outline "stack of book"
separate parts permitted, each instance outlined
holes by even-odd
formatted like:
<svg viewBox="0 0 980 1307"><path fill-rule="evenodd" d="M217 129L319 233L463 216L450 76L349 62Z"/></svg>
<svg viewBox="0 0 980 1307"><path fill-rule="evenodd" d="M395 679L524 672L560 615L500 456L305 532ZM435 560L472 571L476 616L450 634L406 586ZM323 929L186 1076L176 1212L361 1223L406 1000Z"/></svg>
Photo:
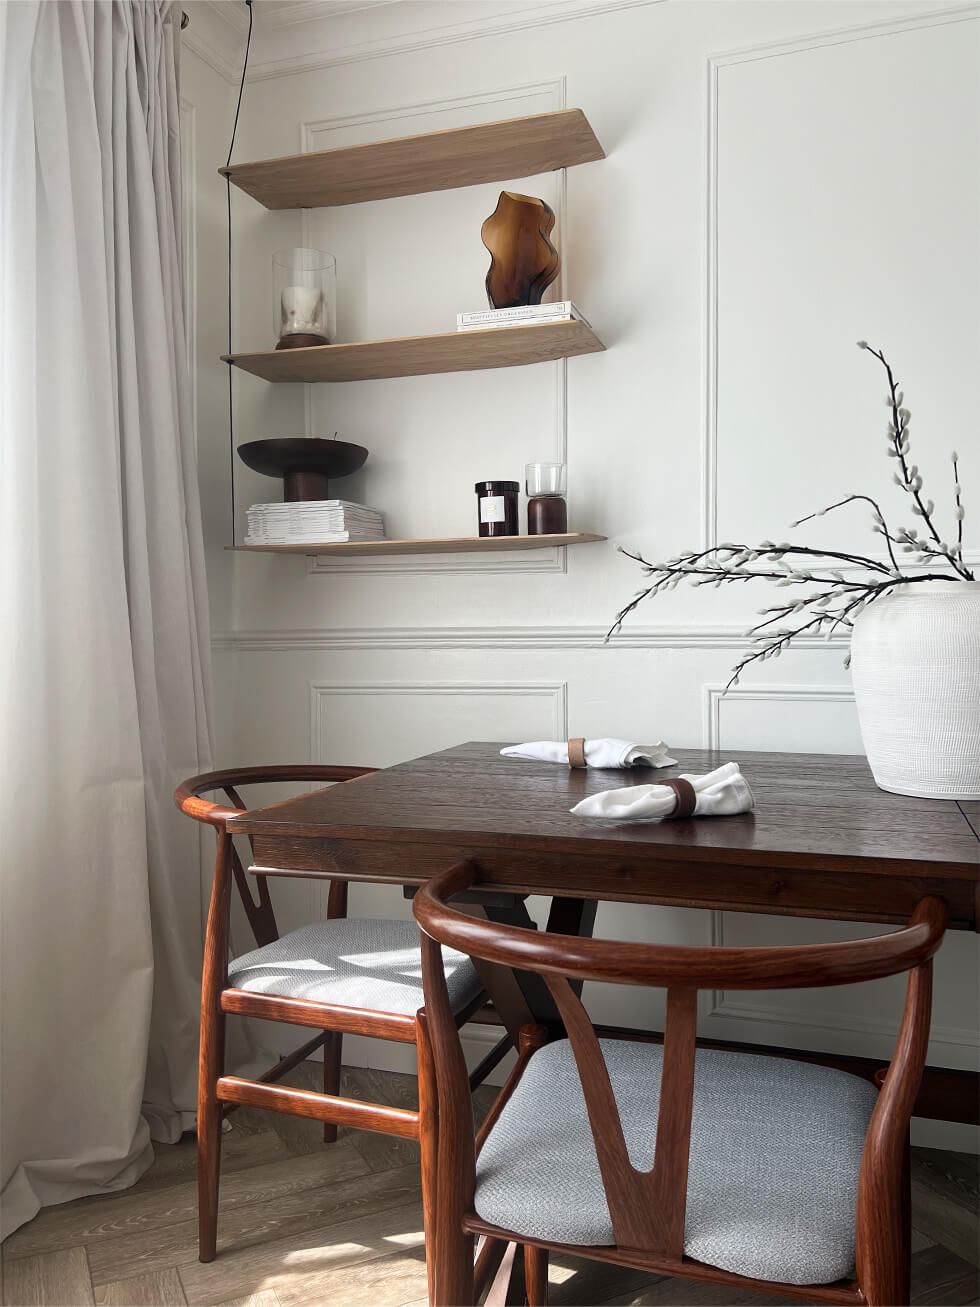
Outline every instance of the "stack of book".
<svg viewBox="0 0 980 1307"><path fill-rule="evenodd" d="M457 331L468 331L516 327L534 324L578 320L589 326L589 322L571 300L501 309L492 309L457 314Z"/></svg>
<svg viewBox="0 0 980 1307"><path fill-rule="evenodd" d="M282 502L254 505L248 509L248 532L245 539L245 545L321 544L384 539L383 518L377 510L351 502L333 499L318 501Z"/></svg>

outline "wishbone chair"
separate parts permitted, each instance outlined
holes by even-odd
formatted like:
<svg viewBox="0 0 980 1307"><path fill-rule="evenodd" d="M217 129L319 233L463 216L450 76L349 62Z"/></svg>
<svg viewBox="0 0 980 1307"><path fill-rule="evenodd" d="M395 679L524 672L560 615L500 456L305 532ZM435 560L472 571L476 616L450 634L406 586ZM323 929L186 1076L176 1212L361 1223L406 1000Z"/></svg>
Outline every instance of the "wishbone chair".
<svg viewBox="0 0 980 1307"><path fill-rule="evenodd" d="M347 918L348 886L340 871L329 887L327 918L280 936L265 874L253 868L259 891L256 901L227 823L247 810L238 786L279 782L351 783L376 769L307 764L224 769L189 778L175 791L175 802L185 814L216 829L217 849L205 938L202 983L197 1125L200 1261L209 1263L216 1254L222 1116L241 1104L323 1121L324 1142L334 1142L339 1124L420 1141L422 1198L428 1257L433 1218L437 1113L430 1043L422 1007L419 931L413 922ZM416 1045L419 1071L419 1109L411 1110L340 1097L342 1039L345 1032ZM225 1017L231 1014L314 1028L318 1033L255 1080L224 1074ZM461 1025L477 1015L487 1002L483 987L469 958L446 951L453 1020ZM228 963L232 884L237 889L258 947ZM323 1050L323 1093L275 1084L282 1076L322 1046ZM506 1035L472 1074L475 1088L512 1043ZM199 796L221 789L229 801L222 805Z"/></svg>
<svg viewBox="0 0 980 1307"><path fill-rule="evenodd" d="M534 1307L546 1302L548 1254L555 1250L659 1273L848 1307L891 1307L909 1302L910 1257L908 1128L926 1056L931 1010L932 958L944 936L946 912L940 899L923 898L905 928L883 936L823 945L751 948L688 948L558 935L479 921L450 905L450 898L479 886L479 871L466 861L434 877L414 898L414 912L423 930L423 982L439 1099L439 1162L436 1182L435 1301L447 1307L476 1303L489 1284L508 1245L523 1245L527 1302ZM850 984L908 971L906 1002L893 1058L880 1087L850 1074L784 1057L696 1048L697 993L702 988L761 990ZM527 1027L520 1038L518 1062L475 1139L465 1069L441 956L447 946L492 963L542 975L554 999L569 1037L552 1042L543 1027ZM599 1040L573 985L587 980L666 988L666 1021L662 1044L625 1038Z"/></svg>

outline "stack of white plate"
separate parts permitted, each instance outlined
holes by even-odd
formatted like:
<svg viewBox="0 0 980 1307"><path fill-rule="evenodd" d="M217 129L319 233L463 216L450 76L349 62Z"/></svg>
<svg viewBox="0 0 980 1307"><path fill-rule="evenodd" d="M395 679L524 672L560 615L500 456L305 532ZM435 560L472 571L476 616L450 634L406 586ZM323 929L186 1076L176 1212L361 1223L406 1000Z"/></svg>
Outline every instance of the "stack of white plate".
<svg viewBox="0 0 980 1307"><path fill-rule="evenodd" d="M248 532L245 539L245 545L263 545L340 542L384 539L383 519L381 513L364 505L333 499L320 501L282 502L254 505L248 509Z"/></svg>

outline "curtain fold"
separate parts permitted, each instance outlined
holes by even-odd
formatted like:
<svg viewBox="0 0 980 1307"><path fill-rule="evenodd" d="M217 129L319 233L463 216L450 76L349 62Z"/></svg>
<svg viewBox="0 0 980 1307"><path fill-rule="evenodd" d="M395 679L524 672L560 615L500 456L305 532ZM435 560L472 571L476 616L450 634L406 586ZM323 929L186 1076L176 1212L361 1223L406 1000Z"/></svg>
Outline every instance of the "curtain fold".
<svg viewBox="0 0 980 1307"><path fill-rule="evenodd" d="M172 1141L193 1122L201 921L199 834L170 801L178 780L211 765L206 591L186 357L181 259L178 52L180 10L168 0L23 0L0 6L0 517L5 558L0 569L5 645L0 724L5 808L0 873L3 1235L47 1204L130 1185L152 1159L151 1136Z"/></svg>

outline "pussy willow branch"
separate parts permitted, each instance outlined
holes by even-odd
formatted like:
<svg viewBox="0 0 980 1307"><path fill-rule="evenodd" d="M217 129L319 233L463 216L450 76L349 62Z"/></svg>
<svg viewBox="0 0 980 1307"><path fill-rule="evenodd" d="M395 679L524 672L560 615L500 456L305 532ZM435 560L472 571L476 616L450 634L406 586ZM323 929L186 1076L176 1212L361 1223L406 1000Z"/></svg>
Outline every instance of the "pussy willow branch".
<svg viewBox="0 0 980 1307"><path fill-rule="evenodd" d="M765 620L750 628L747 635L763 641L762 646L748 653L736 664L726 690L738 682L741 673L750 663L777 656L797 638L807 632L817 632L824 628L829 637L840 625L849 625L859 609L901 583L945 579L942 574L926 573L904 578L898 570L892 573L876 564L870 577L847 581L842 575L822 575L794 570L751 569L740 564L720 561L712 566L711 558L719 553L739 558L746 555L783 557L787 553L821 554L821 550L787 549L768 543L756 549L731 544L681 556L664 564L651 564L641 555L622 549L624 554L640 564L648 575L655 578L653 584L640 591L619 613L606 636L607 641L620 630L624 621L645 599L692 577L696 578L693 584L728 584L758 580L774 580L781 585L809 584L826 587L799 599L762 610ZM807 616L802 623L788 629L768 630L774 623L798 616Z"/></svg>
<svg viewBox="0 0 980 1307"><path fill-rule="evenodd" d="M725 687L725 693L738 683L742 671L752 662L778 656L792 641L811 629L817 631L826 623L830 623L830 634L841 622L850 625L849 614L864 604L869 603L898 582L892 581L883 583L867 596L859 596L850 602L841 613L835 616L824 613L819 613L800 626L778 634L772 641L742 658L737 664Z"/></svg>
<svg viewBox="0 0 980 1307"><path fill-rule="evenodd" d="M777 545L767 540L759 545L751 546L729 543L682 555L667 564L651 564L638 554L621 547L620 552L637 562L650 573L676 565L686 564L693 572L693 565L718 553L745 555L748 562L757 558L773 557L793 554L808 557L831 559L853 565L857 565L889 575L889 569L876 560L849 553L784 544ZM768 575L779 577L784 574L777 573L751 572L743 579ZM742 579L744 574L732 575L732 579ZM718 568L725 571L724 564L719 561Z"/></svg>
<svg viewBox="0 0 980 1307"><path fill-rule="evenodd" d="M963 524L965 515L961 495L961 487L959 478L958 456L954 450L952 457L954 484L955 515L957 522L957 538L956 551L960 562L962 563L962 552Z"/></svg>
<svg viewBox="0 0 980 1307"><path fill-rule="evenodd" d="M944 559L962 579L973 580L973 574L943 541L935 525L933 517L934 506L931 501L924 502L921 494L922 478L910 470L907 460L909 444L908 430L910 414L908 409L903 407L903 399L891 366L881 350L876 349L862 341L858 346L876 357L885 369L889 391L888 401L892 416L889 432L889 441L895 456L898 460L902 476L899 484L912 496L918 516L922 518L925 526L938 548L929 552ZM957 488L958 478L954 472Z"/></svg>
<svg viewBox="0 0 980 1307"><path fill-rule="evenodd" d="M871 505L875 514L875 528L884 538L894 573L899 573L900 569L893 549L893 545L900 542L888 528L881 508L873 498L865 494L853 493L817 512L807 515L791 524L795 528L856 501L864 501Z"/></svg>
<svg viewBox="0 0 980 1307"><path fill-rule="evenodd" d="M933 501L921 499L922 479L915 464L909 465L909 412L884 354L862 341L858 343L880 361L887 372L892 419L889 425L888 454L897 459L901 474L893 478L902 490L911 496L915 513L922 518L931 539L921 538L915 528L890 529L879 503L870 495L854 493L793 523L795 527L861 500L873 509L873 529L884 538L889 563L860 554L767 540L756 546L730 542L682 554L663 563L649 563L641 554L622 549L653 580L620 610L605 639L609 640L643 601L675 587L685 580L696 586L719 586L759 580L774 582L779 587L806 585L819 587L803 596L761 609L760 620L745 633L755 646L736 665L725 690L737 683L742 670L751 663L777 656L807 632L831 638L840 627L850 627L861 610L898 585L949 579L949 573L931 571L903 574L894 548L916 555L917 565L940 563L967 581L974 575L962 562L963 509L957 454L952 454L957 538L953 547L943 541L935 525ZM858 569L859 575L847 580L834 563ZM805 564L813 559L814 571ZM749 565L761 561L759 569Z"/></svg>

